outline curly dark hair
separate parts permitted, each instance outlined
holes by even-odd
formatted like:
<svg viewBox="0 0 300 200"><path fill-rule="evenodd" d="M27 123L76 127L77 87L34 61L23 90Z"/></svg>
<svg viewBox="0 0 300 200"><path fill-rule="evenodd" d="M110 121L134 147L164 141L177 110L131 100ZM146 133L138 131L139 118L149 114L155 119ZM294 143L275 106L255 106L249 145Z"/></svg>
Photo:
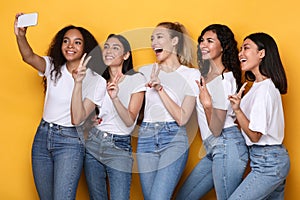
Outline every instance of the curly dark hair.
<svg viewBox="0 0 300 200"><path fill-rule="evenodd" d="M265 55L260 63L259 68L260 73L265 76L271 79L275 86L280 92L282 94L286 94L288 85L287 84L287 79L286 75L280 56L277 45L274 39L269 35L265 33L254 33L249 35L243 40L249 39L254 42L257 46L259 51L260 50L264 49L265 51ZM250 71L246 71L245 74L246 79L250 81L255 81L255 75Z"/></svg>
<svg viewBox="0 0 300 200"><path fill-rule="evenodd" d="M54 82L57 82L58 80L61 76L62 75L61 70L62 66L66 63L66 59L63 54L61 48L63 41L64 36L66 32L72 29L74 29L78 30L82 34L84 42L84 45L83 52L88 54L89 53L96 47L98 46L98 42L97 41L94 37L89 31L82 27L77 27L73 25L69 25L61 29L54 37L49 47L47 55L51 58L51 62L54 66L55 67L51 70L50 75L52 81L54 77ZM46 80L44 77L44 86L46 90Z"/></svg>
<svg viewBox="0 0 300 200"><path fill-rule="evenodd" d="M217 37L221 44L221 46L223 50L222 58L222 62L225 68L222 73L223 74L227 70L232 72L237 84L237 91L239 90L242 84L242 74L240 66L240 62L238 56L239 51L237 46L237 42L234 37L234 35L230 28L228 26L220 24L214 24L207 26L201 33L201 34L198 38L197 53L197 57L198 65L200 68L201 74L202 76L206 76L209 70L210 64L209 65L209 60L203 60L202 58L202 54L200 48L200 43L202 39L204 34L208 31L210 31L214 32L217 36Z"/></svg>

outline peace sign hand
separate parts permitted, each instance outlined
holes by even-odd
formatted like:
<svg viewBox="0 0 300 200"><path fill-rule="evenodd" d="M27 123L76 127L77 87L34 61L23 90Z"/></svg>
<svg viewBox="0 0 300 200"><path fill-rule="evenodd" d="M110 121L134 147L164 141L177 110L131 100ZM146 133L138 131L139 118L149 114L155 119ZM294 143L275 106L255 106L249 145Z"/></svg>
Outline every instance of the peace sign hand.
<svg viewBox="0 0 300 200"><path fill-rule="evenodd" d="M112 82L108 82L107 85L107 91L111 99L115 99L119 96L118 95L119 90L118 83L120 79L123 75L122 73L118 73L114 78Z"/></svg>
<svg viewBox="0 0 300 200"><path fill-rule="evenodd" d="M245 85L246 87L247 83L246 81L240 89L238 93L233 95L229 95L229 97L228 98L231 104L233 111L237 112L238 111L240 110L240 103L242 96L243 91L245 90Z"/></svg>
<svg viewBox="0 0 300 200"><path fill-rule="evenodd" d="M76 69L72 71L72 75L74 79L75 82L80 83L82 82L86 74L86 71L87 67L86 69L87 64L91 58L91 56L89 56L85 61L86 54L86 52L81 59L79 65Z"/></svg>
<svg viewBox="0 0 300 200"><path fill-rule="evenodd" d="M201 76L200 79L200 83L197 79L196 82L199 88L200 93L199 95L199 99L204 108L207 108L212 107L212 100L211 96L208 91L206 87L206 83L204 77Z"/></svg>
<svg viewBox="0 0 300 200"><path fill-rule="evenodd" d="M160 66L157 63L153 64L153 66L152 71L150 76L150 80L146 86L147 87L153 88L152 87L156 90L159 91L162 89L162 86L159 78L158 77L160 70Z"/></svg>

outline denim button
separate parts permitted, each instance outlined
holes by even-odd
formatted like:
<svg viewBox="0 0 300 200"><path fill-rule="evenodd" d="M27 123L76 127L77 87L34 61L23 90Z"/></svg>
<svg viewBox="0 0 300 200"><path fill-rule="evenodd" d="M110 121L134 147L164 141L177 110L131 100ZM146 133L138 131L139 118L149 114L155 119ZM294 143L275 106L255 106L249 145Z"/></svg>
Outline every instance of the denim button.
<svg viewBox="0 0 300 200"><path fill-rule="evenodd" d="M109 135L107 133L103 133L103 138L105 138Z"/></svg>
<svg viewBox="0 0 300 200"><path fill-rule="evenodd" d="M53 124L51 123L48 125L51 127L53 127Z"/></svg>

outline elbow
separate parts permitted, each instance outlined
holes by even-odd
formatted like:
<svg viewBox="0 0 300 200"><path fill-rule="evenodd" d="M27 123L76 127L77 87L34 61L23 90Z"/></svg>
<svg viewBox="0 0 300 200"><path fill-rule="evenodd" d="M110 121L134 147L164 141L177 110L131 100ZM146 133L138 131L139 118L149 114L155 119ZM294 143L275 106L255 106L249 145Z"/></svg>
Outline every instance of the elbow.
<svg viewBox="0 0 300 200"><path fill-rule="evenodd" d="M78 118L71 117L71 123L74 125L78 125L83 121Z"/></svg>
<svg viewBox="0 0 300 200"><path fill-rule="evenodd" d="M130 127L134 125L135 122L132 120L124 122L126 126L126 127Z"/></svg>
<svg viewBox="0 0 300 200"><path fill-rule="evenodd" d="M253 132L255 133L250 136L252 137L249 137L249 138L251 142L255 143L259 142L260 139L262 135L262 133L258 132Z"/></svg>
<svg viewBox="0 0 300 200"><path fill-rule="evenodd" d="M187 124L187 120L176 120L176 122L178 125L179 126L185 126Z"/></svg>

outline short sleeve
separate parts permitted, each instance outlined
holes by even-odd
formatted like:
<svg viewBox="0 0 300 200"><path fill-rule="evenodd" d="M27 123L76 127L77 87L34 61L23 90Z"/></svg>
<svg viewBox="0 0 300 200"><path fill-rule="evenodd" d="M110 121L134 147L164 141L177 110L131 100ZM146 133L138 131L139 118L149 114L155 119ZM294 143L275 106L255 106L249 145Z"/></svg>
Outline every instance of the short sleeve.
<svg viewBox="0 0 300 200"><path fill-rule="evenodd" d="M50 74L51 63L50 58L49 56L43 56L42 58L45 60L46 64L46 68L44 73L43 73L39 71L38 72L39 77L40 76L44 76L48 77Z"/></svg>

